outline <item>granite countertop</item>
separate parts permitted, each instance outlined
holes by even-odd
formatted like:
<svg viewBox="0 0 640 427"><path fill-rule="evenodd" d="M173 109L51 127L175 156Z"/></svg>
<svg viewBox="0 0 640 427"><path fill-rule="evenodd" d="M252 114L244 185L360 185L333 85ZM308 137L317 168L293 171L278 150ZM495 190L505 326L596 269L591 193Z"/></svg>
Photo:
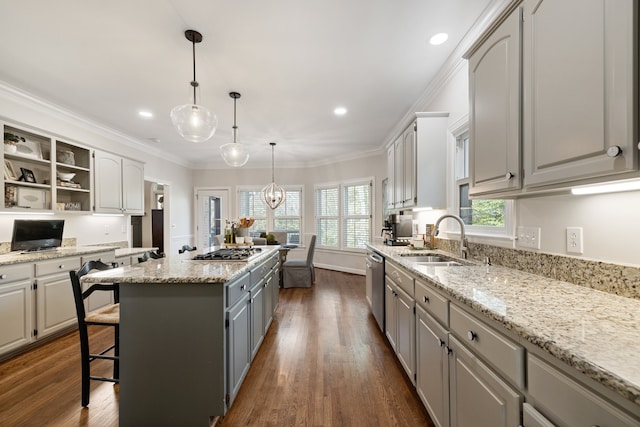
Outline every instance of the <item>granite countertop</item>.
<svg viewBox="0 0 640 427"><path fill-rule="evenodd" d="M128 256L142 254L148 251L154 251L158 249L157 247L143 248L145 247L137 247L133 248L119 248L115 250L115 257Z"/></svg>
<svg viewBox="0 0 640 427"><path fill-rule="evenodd" d="M34 262L52 259L96 253L117 249L116 247L106 246L75 246L71 247L61 247L54 250L46 251L38 251L25 253L15 252L0 255L0 266L5 265L17 264L21 263Z"/></svg>
<svg viewBox="0 0 640 427"><path fill-rule="evenodd" d="M503 327L638 405L640 405L640 301L500 266L486 266L476 263L452 267L421 266L405 260L400 254L406 253L415 254L419 252L405 247L391 247L380 244L369 244L370 248L411 270L415 276L424 278L435 287L455 300L500 323ZM446 253L436 250L428 250L437 253Z"/></svg>
<svg viewBox="0 0 640 427"><path fill-rule="evenodd" d="M212 247L198 252L186 252L182 254L158 259L151 259L143 263L88 274L82 278L82 283L110 283L114 282L136 284L178 284L182 283L189 284L197 283L210 284L220 284L232 280L244 272L248 272L252 267L265 260L275 252L277 252L278 246L262 246L260 255L248 261L201 261L192 259L196 254L208 252L217 248Z"/></svg>

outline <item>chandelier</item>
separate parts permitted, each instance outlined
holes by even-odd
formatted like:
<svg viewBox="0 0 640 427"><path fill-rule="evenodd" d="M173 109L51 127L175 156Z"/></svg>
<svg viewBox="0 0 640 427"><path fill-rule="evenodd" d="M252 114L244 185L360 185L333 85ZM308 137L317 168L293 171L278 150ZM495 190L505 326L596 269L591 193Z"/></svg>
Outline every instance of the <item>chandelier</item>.
<svg viewBox="0 0 640 427"><path fill-rule="evenodd" d="M279 206L285 201L286 197L286 193L284 189L279 185L275 183L274 174L274 148L276 144L275 142L271 142L272 160L272 182L264 187L262 190L262 196L263 200L271 209L275 209Z"/></svg>

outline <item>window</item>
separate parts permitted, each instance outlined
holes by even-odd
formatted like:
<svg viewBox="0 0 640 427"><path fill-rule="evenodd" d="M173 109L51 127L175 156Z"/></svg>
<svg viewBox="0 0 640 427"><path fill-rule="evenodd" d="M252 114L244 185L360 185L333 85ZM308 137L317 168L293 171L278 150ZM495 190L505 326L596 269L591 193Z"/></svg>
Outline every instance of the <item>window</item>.
<svg viewBox="0 0 640 427"><path fill-rule="evenodd" d="M338 249L357 250L365 248L364 244L370 242L372 230L372 179L364 181L351 182L342 184L324 185L316 187L316 233L318 246Z"/></svg>
<svg viewBox="0 0 640 427"><path fill-rule="evenodd" d="M458 213L470 233L483 234L508 234L511 221L512 201L498 200L469 200L469 138L468 125L466 125L455 135L456 141L455 157L454 161L456 198Z"/></svg>
<svg viewBox="0 0 640 427"><path fill-rule="evenodd" d="M274 210L269 209L262 199L261 194L261 189L242 189L238 191L238 207L239 217L249 217L254 218L254 222L252 226L249 230L249 234L253 237L259 237L262 232L286 232L287 236L286 243L290 243L301 244L302 207L302 189L286 188L286 198L284 202Z"/></svg>

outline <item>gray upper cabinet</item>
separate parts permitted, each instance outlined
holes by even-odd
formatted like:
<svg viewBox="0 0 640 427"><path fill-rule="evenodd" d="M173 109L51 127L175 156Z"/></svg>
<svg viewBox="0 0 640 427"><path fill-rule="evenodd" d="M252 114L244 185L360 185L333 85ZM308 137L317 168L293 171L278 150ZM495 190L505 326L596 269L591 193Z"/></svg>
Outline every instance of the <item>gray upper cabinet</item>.
<svg viewBox="0 0 640 427"><path fill-rule="evenodd" d="M638 55L634 48L634 22L637 18L637 0L529 0L524 2L523 64L524 114L524 150L525 187L535 187L618 174L638 169L637 135L634 127L637 93L634 59Z"/></svg>
<svg viewBox="0 0 640 427"><path fill-rule="evenodd" d="M469 164L470 182L470 195L474 196L497 192L518 191L522 187L521 158L521 125L520 108L521 102L520 89L521 9L517 8L475 49L469 58L470 130L470 160Z"/></svg>
<svg viewBox="0 0 640 427"><path fill-rule="evenodd" d="M101 213L111 213L144 214L144 164L112 154L95 150L95 210Z"/></svg>
<svg viewBox="0 0 640 427"><path fill-rule="evenodd" d="M446 163L442 160L446 158L446 132L449 113L439 112L415 112L416 118L394 141L387 151L387 163L388 173L387 192L388 208L393 209L419 207L446 208Z"/></svg>
<svg viewBox="0 0 640 427"><path fill-rule="evenodd" d="M567 188L574 185L637 177L639 167L637 114L638 110L638 4L632 0L525 0L520 3L514 2L466 55L469 61L470 108L470 195L478 197L511 197Z"/></svg>

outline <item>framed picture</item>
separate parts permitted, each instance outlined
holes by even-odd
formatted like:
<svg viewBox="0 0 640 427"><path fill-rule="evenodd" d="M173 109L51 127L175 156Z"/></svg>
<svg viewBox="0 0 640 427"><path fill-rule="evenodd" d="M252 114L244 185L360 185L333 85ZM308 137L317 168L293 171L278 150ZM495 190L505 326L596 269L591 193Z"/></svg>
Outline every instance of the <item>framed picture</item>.
<svg viewBox="0 0 640 427"><path fill-rule="evenodd" d="M17 189L17 207L40 209L46 209L46 193L44 190L31 188L19 187Z"/></svg>
<svg viewBox="0 0 640 427"><path fill-rule="evenodd" d="M24 168L20 168L22 174L21 177L23 181L31 183L36 183L36 181L34 173L29 169Z"/></svg>
<svg viewBox="0 0 640 427"><path fill-rule="evenodd" d="M18 142L16 154L26 157L29 157L37 159L43 159L42 151L41 146L38 142L34 142L29 140Z"/></svg>
<svg viewBox="0 0 640 427"><path fill-rule="evenodd" d="M6 179L13 180L17 180L18 178L12 164L9 160L5 159L4 162L4 178Z"/></svg>

